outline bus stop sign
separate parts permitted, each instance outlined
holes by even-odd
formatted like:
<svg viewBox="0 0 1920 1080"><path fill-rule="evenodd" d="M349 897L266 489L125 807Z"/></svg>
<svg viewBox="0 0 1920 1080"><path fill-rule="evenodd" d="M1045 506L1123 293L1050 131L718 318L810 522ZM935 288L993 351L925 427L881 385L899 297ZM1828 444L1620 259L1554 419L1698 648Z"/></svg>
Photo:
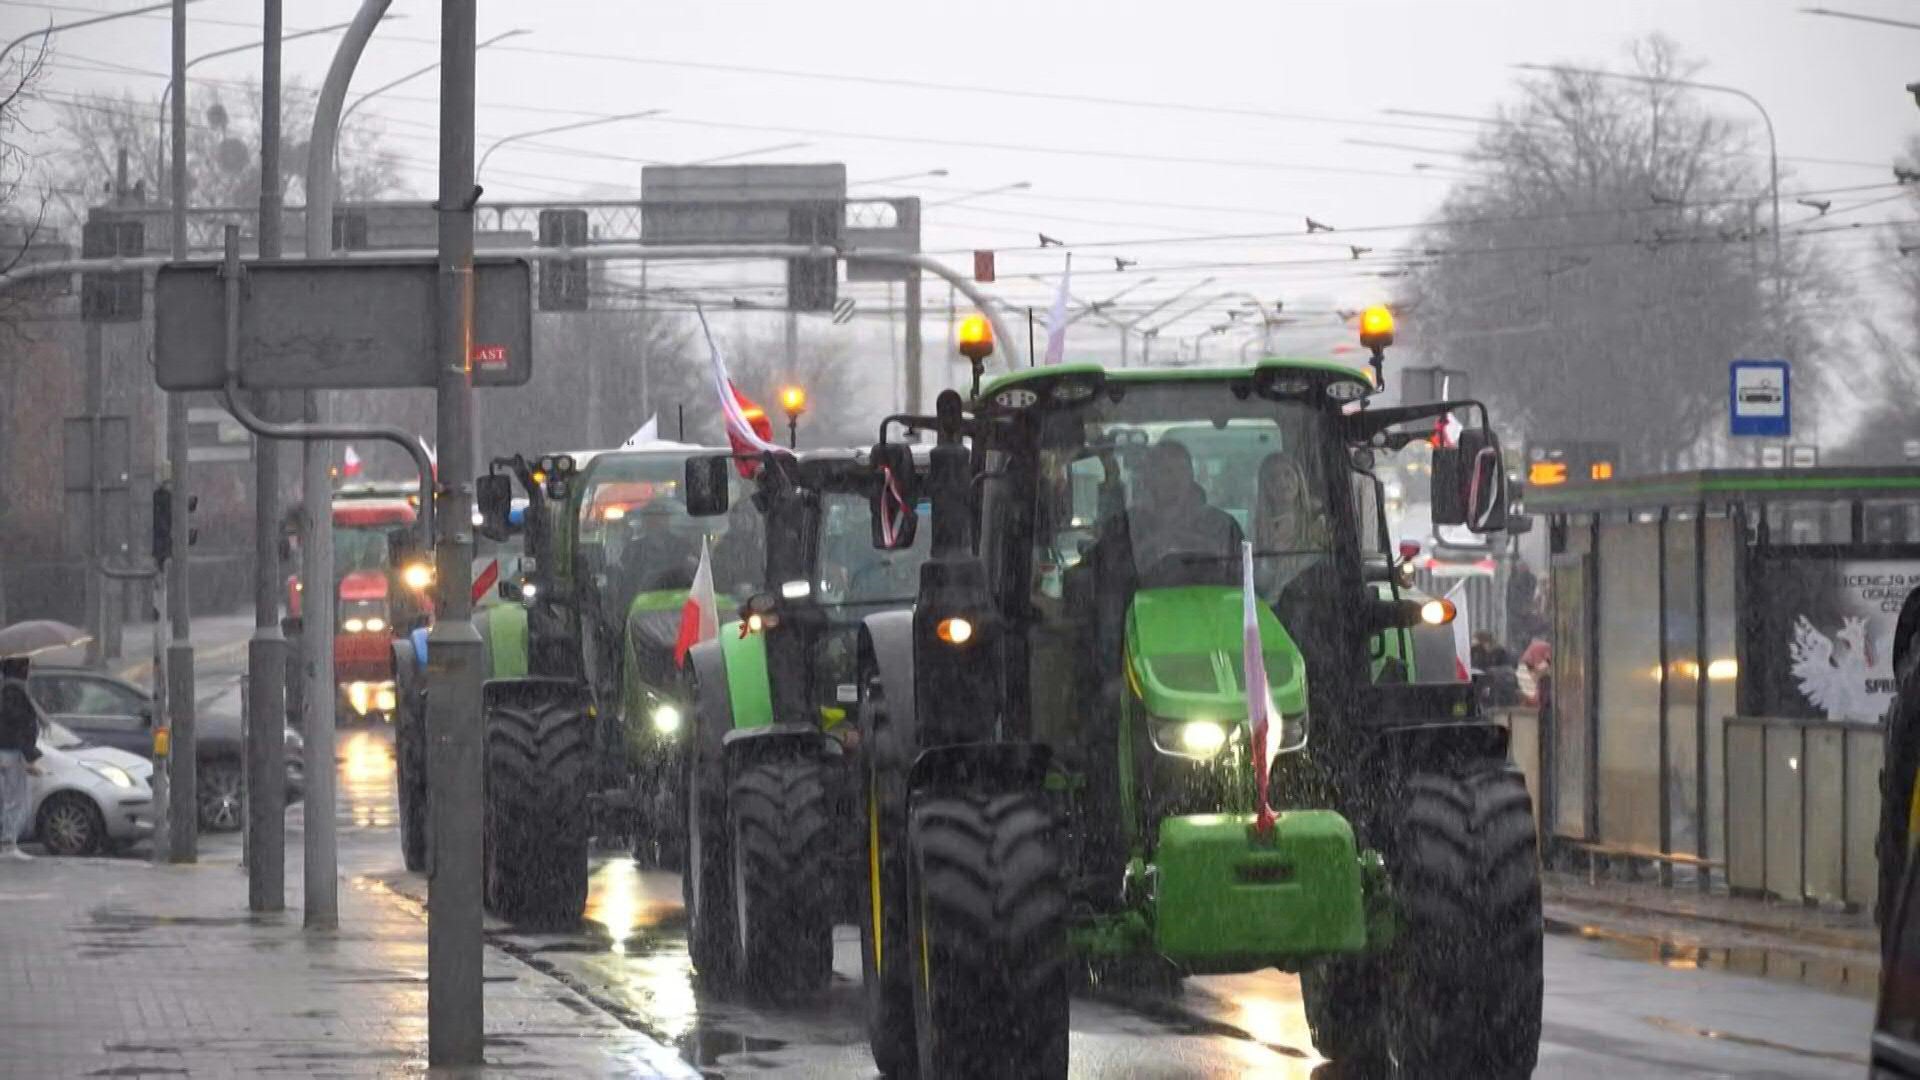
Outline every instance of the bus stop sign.
<svg viewBox="0 0 1920 1080"><path fill-rule="evenodd" d="M1730 435L1786 439L1791 433L1790 364L1783 360L1734 360L1730 366L1730 396L1729 401Z"/></svg>

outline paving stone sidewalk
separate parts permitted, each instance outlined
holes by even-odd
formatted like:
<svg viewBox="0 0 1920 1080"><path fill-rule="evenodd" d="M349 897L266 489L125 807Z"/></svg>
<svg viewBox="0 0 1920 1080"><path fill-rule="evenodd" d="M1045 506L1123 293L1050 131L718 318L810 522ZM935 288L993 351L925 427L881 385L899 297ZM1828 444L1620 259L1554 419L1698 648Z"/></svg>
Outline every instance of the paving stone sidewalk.
<svg viewBox="0 0 1920 1080"><path fill-rule="evenodd" d="M0 867L0 1076L383 1077L426 1075L426 941L424 917L416 903L362 877L341 882L341 931L306 934L298 910L254 917L245 911L246 884L229 837L209 842L198 866L156 866L137 859L42 859ZM489 946L486 951L486 1069L448 1075L601 1077L697 1075L669 1049L623 1025L556 981ZM297 833L289 853L289 903L299 904Z"/></svg>

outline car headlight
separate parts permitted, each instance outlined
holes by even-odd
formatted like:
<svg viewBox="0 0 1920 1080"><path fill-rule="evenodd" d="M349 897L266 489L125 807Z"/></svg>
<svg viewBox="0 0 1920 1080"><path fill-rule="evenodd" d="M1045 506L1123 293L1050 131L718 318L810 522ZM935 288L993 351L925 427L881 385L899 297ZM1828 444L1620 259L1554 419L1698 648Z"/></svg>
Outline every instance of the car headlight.
<svg viewBox="0 0 1920 1080"><path fill-rule="evenodd" d="M132 789L135 784L130 774L117 765L89 761L84 763L88 769L100 776L115 787L125 789Z"/></svg>
<svg viewBox="0 0 1920 1080"><path fill-rule="evenodd" d="M662 703L652 708L651 721L654 728L660 734L670 736L679 732L683 719L680 709L672 703Z"/></svg>

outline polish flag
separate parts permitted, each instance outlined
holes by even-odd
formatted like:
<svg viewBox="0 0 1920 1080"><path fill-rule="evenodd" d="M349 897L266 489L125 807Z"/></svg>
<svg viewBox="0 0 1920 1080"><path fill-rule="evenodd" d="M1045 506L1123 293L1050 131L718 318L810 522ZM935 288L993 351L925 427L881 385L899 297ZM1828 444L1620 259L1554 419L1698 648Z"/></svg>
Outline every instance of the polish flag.
<svg viewBox="0 0 1920 1080"><path fill-rule="evenodd" d="M791 453L774 442L772 425L763 408L742 393L729 377L721 350L712 335L702 308L696 302L696 312L709 351L710 367L714 390L722 411L724 426L734 454ZM750 479L757 470L757 463L742 461L736 463L742 475Z"/></svg>
<svg viewBox="0 0 1920 1080"><path fill-rule="evenodd" d="M679 630L675 645L676 667L684 667L689 650L697 643L718 638L718 612L708 544L703 537L701 558L688 597L683 606Z"/></svg>
<svg viewBox="0 0 1920 1080"><path fill-rule="evenodd" d="M362 461L352 446L348 446L345 451L342 473L344 477L351 478L360 475L362 468Z"/></svg>
<svg viewBox="0 0 1920 1080"><path fill-rule="evenodd" d="M1264 838L1271 834L1276 820L1268 799L1269 771L1268 745L1271 698L1264 666L1264 653L1259 631L1258 612L1260 602L1256 595L1252 542L1243 541L1243 663L1251 739L1252 761L1255 769L1258 798L1258 814L1255 826L1257 835Z"/></svg>

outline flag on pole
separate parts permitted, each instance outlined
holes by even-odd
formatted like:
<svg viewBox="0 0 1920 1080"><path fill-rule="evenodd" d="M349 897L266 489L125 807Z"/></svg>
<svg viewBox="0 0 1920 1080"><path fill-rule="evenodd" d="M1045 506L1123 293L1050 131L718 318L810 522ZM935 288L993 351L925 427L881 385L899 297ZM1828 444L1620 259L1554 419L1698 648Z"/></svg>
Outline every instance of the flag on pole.
<svg viewBox="0 0 1920 1080"><path fill-rule="evenodd" d="M789 453L788 449L773 443L771 422L760 408L737 389L729 378L721 351L711 332L702 308L696 304L696 312L709 350L711 373L716 394L721 406L726 431L737 452Z"/></svg>
<svg viewBox="0 0 1920 1080"><path fill-rule="evenodd" d="M1258 614L1260 602L1256 594L1252 543L1243 540L1243 662L1253 765L1255 770L1258 799L1256 834L1263 838L1271 834L1275 820L1268 798L1269 774L1268 742L1271 699L1264 663L1264 654L1259 629Z"/></svg>
<svg viewBox="0 0 1920 1080"><path fill-rule="evenodd" d="M677 667L684 667L689 650L697 643L718 638L718 611L708 542L703 536L701 558L688 597L683 606L674 652Z"/></svg>
<svg viewBox="0 0 1920 1080"><path fill-rule="evenodd" d="M1067 254L1066 268L1061 277L1057 293L1048 320L1048 339L1044 362L1049 365L1061 364L1064 359L1065 340L1068 322L1068 308L1070 292L1071 254Z"/></svg>
<svg viewBox="0 0 1920 1080"><path fill-rule="evenodd" d="M362 461L352 446L350 444L345 450L343 462L342 476L349 478L357 477L362 472Z"/></svg>

